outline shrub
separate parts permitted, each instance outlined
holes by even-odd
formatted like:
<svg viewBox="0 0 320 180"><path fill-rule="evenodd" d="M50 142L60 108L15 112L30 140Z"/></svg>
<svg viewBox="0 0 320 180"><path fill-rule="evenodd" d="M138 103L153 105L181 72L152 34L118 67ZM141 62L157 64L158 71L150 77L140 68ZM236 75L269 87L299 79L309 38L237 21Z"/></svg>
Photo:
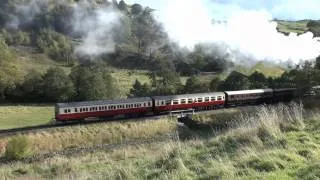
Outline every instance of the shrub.
<svg viewBox="0 0 320 180"><path fill-rule="evenodd" d="M10 140L9 141L6 147L5 156L8 159L13 160L17 160L22 159L28 157L31 153L31 145L29 139L25 136L20 135L15 137L14 137Z"/></svg>

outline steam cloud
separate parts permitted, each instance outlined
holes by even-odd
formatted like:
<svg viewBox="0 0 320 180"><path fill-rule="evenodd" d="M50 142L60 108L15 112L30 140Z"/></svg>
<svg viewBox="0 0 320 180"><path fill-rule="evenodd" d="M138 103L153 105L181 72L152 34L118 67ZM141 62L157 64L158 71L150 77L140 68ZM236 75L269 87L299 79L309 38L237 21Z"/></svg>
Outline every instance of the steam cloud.
<svg viewBox="0 0 320 180"><path fill-rule="evenodd" d="M320 44L319 39L315 39L310 31L302 35L292 34L286 36L276 31L277 24L272 21L272 15L268 12L264 10L251 10L245 9L236 4L228 4L223 6L216 3L212 4L218 6L212 9L215 10L220 9L232 12L222 21L211 21L215 18L221 18L220 12L209 12L207 5L208 0L167 0L166 3L155 3L159 7L153 7L149 4L142 3L142 5L149 5L153 8L157 9L156 13L158 18L163 24L170 37L184 47L191 49L198 43L213 44L214 51L225 57L227 54L233 61L263 60L267 60L275 62L285 62L289 60L296 63L302 60L308 60L313 59L320 54ZM121 15L110 6L102 6L100 5L89 11L86 7L93 3L85 0L73 5L73 13L72 28L74 33L82 37L82 41L75 49L75 54L93 56L113 52L115 44L112 31L114 27L120 26L120 22ZM49 0L31 0L29 4L16 6L16 12L18 16L12 18L11 22L6 25L9 27L17 29L21 24L30 22L37 14L45 11ZM282 4L286 4L287 0L281 0ZM58 0L59 3L65 3L65 0ZM278 8L273 8L272 11L277 12Z"/></svg>
<svg viewBox="0 0 320 180"><path fill-rule="evenodd" d="M70 7L72 10L72 20L67 24L71 24L72 30L71 34L75 34L81 37L81 43L75 47L75 54L82 56L95 56L100 55L104 53L110 53L114 52L115 48L115 43L113 39L114 35L112 31L114 27L120 26L120 20L121 14L115 10L112 6L106 4L104 5L95 5L94 1L87 0L83 0L75 3ZM11 21L6 24L6 27L12 29L19 29L21 25L27 24L32 22L36 15L47 12L51 0L31 0L29 3L21 4L15 6L15 16L12 16ZM54 3L58 3L66 5L70 4L65 0L55 0Z"/></svg>
<svg viewBox="0 0 320 180"><path fill-rule="evenodd" d="M73 28L75 33L79 33L83 35L83 42L75 48L75 53L79 55L83 55L96 56L105 53L109 53L114 52L116 44L113 39L113 33L112 31L114 27L119 26L120 14L115 11L112 6L104 7L100 7L91 13L86 10L86 3L82 4L77 4L74 13L74 17Z"/></svg>
<svg viewBox="0 0 320 180"><path fill-rule="evenodd" d="M195 44L199 43L220 44L227 46L226 52L236 61L243 57L256 60L267 60L275 62L285 62L289 60L296 64L302 60L308 60L316 58L320 53L320 44L319 39L313 38L313 34L309 32L301 35L293 34L286 36L276 31L277 24L273 22L271 14L263 10L258 11L250 10L245 10L238 8L227 18L225 22L215 23L212 22L212 17L205 5L204 1L182 0L175 0L169 2L164 6L159 9L159 19L164 23L165 27L168 32L170 37L178 41L181 46L185 46L189 48L193 48Z"/></svg>

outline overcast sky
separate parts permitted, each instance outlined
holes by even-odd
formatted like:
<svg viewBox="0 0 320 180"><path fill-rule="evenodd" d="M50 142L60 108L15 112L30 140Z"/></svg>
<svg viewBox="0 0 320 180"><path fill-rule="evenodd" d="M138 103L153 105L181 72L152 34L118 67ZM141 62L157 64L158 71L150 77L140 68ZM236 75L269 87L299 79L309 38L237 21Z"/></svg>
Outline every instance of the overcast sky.
<svg viewBox="0 0 320 180"><path fill-rule="evenodd" d="M203 1L203 3L207 8L208 12L211 14L213 19L225 19L230 16L233 12L243 10L265 10L271 14L274 18L290 20L313 19L320 19L320 0L194 0L197 1ZM165 4L172 1L168 0L124 0L128 3L139 3L145 6L148 6L160 10L167 5ZM183 3L181 6L183 7Z"/></svg>

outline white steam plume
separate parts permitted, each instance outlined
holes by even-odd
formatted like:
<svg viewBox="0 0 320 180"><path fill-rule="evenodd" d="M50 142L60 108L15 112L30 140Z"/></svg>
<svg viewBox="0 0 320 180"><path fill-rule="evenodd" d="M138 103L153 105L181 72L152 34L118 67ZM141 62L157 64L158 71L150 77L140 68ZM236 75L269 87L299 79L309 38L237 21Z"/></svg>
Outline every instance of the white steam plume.
<svg viewBox="0 0 320 180"><path fill-rule="evenodd" d="M203 1L185 0L172 0L167 2L165 6L161 7L158 12L159 18L163 23L171 38L179 42L181 46L185 46L192 48L198 43L226 44L228 47L230 55L238 59L243 55L247 58L258 60L269 60L275 62L285 62L289 60L297 63L302 60L308 60L313 59L320 54L320 44L319 39L313 38L313 34L309 32L302 35L292 34L286 36L276 30L277 24L273 22L271 14L263 10L258 11L237 9L232 15L227 18L225 23L212 23L213 18L208 11Z"/></svg>
<svg viewBox="0 0 320 180"><path fill-rule="evenodd" d="M121 14L111 5L109 1L105 0L105 4L97 4L93 1L89 0L83 0L78 2L71 5L72 11L72 21L67 22L71 24L72 30L71 34L75 34L81 37L81 43L76 46L74 53L81 56L95 56L100 55L104 53L110 53L114 52L115 48L114 35L113 28L120 26L120 22ZM21 25L26 24L32 23L36 15L47 12L50 3L54 3L68 6L71 4L65 0L32 0L27 3L22 3L15 6L15 11L14 16L11 17L11 21L6 24L7 28L15 29L19 29Z"/></svg>
<svg viewBox="0 0 320 180"><path fill-rule="evenodd" d="M77 4L75 9L74 15L73 28L74 32L83 36L83 42L79 45L75 47L75 53L81 56L84 55L95 56L100 55L104 53L109 53L114 52L116 44L113 39L114 35L113 28L119 25L120 19L120 14L114 10L112 6L104 7L100 7L94 10L94 12L88 12L85 5Z"/></svg>

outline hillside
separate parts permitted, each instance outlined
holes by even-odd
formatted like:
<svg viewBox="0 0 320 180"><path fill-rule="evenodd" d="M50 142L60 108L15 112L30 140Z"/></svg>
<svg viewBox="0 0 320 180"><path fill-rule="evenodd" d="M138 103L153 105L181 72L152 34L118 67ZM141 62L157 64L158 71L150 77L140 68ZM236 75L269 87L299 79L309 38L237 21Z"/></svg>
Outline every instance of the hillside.
<svg viewBox="0 0 320 180"><path fill-rule="evenodd" d="M276 21L278 24L278 31L285 33L297 33L299 34L304 33L309 30L308 29L307 25L310 20L292 21L276 20Z"/></svg>
<svg viewBox="0 0 320 180"><path fill-rule="evenodd" d="M292 73L293 77L281 77L286 70L278 66L252 59L241 53L234 53L230 48L211 43L195 43L193 49L183 47L173 40L160 21L155 16L154 9L138 4L128 4L123 1L66 1L62 3L52 0L45 1L35 0L31 1L6 1L0 4L0 95L0 102L49 102L76 101L133 97L156 95L164 95L216 91L288 86L292 87L298 84L284 81L300 80L298 76L303 74ZM293 22L279 21L279 30L283 32L311 30L318 37L319 24L317 21L305 21ZM251 77L243 79L245 85L232 87L234 78L228 78L230 71L237 71ZM258 62L252 66L248 68L239 62ZM314 75L315 79L308 84L316 84L318 76ZM259 78L263 83L252 82Z"/></svg>

